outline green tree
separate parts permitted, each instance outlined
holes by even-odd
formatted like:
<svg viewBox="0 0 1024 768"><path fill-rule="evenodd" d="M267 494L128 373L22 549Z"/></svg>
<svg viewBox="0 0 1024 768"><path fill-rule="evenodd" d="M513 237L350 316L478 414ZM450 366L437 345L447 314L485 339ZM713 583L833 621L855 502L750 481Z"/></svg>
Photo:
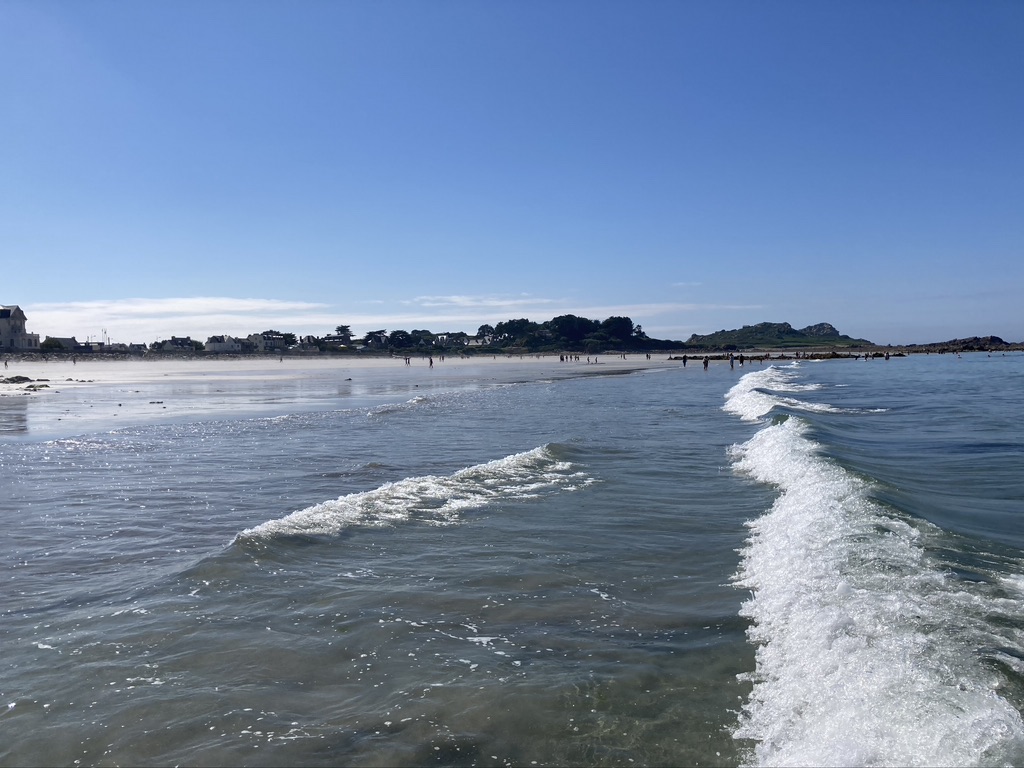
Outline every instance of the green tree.
<svg viewBox="0 0 1024 768"><path fill-rule="evenodd" d="M524 318L500 322L494 328L495 337L506 343L514 344L522 341L532 334L536 333L540 326L536 323Z"/></svg>
<svg viewBox="0 0 1024 768"><path fill-rule="evenodd" d="M409 332L402 330L395 330L390 333L388 340L391 347L400 348L407 348L413 346L413 340Z"/></svg>
<svg viewBox="0 0 1024 768"><path fill-rule="evenodd" d="M413 329L410 334L414 345L432 347L435 343L436 338L434 333L425 329Z"/></svg>
<svg viewBox="0 0 1024 768"><path fill-rule="evenodd" d="M557 341L561 341L565 343L574 344L581 342L586 336L599 330L601 326L599 322L570 314L556 317L546 322L544 326L551 331Z"/></svg>
<svg viewBox="0 0 1024 768"><path fill-rule="evenodd" d="M634 330L634 325L630 317L613 316L608 318L601 323L601 329L607 333L612 339L624 342L628 342L633 338Z"/></svg>

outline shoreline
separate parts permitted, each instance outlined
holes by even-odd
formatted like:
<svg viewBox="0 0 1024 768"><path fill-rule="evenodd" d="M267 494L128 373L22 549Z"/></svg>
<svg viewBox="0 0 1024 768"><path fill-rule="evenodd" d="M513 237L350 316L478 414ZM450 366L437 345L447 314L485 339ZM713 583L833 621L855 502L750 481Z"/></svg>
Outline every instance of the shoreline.
<svg viewBox="0 0 1024 768"><path fill-rule="evenodd" d="M722 364L732 359L759 364L798 360L838 360L885 359L924 355L962 354L958 351L913 350L904 348L878 348L860 352L822 349L786 349L681 353L676 351L609 353L594 355L572 352L499 355L434 355L420 354L407 356L373 355L122 355L118 354L58 355L28 353L3 356L4 368L0 370L0 397L49 393L92 385L143 384L171 377L185 379L190 377L215 378L263 377L276 378L345 371L424 370L441 372L471 368L502 370L512 366L520 366L539 375L538 366L552 366L555 372L581 374L580 367L599 367L604 372L632 371L647 368L684 368L683 359L692 364L700 364L705 356L712 363ZM1024 350L964 350L973 354L995 354L1018 353Z"/></svg>
<svg viewBox="0 0 1024 768"><path fill-rule="evenodd" d="M278 356L254 356L238 355L213 357L199 356L166 357L99 355L56 357L27 355L6 357L4 369L0 369L0 382L20 377L27 383L43 382L53 384L131 383L149 381L155 377L222 374L235 376L245 374L279 376L288 374L345 370L439 370L455 367L492 367L554 365L558 367L599 366L633 369L672 363L670 358L646 358L645 354L623 355L579 355L580 361L564 359L551 353L497 356L432 356L411 356L407 358L395 356L350 357Z"/></svg>
<svg viewBox="0 0 1024 768"><path fill-rule="evenodd" d="M0 438L56 438L147 424L226 418L277 416L343 408L372 409L424 397L435 397L454 391L595 376L671 371L686 377L703 371L703 355L687 355L687 366L680 356L649 353L585 356L551 354L435 357L432 366L429 357L345 356L127 357L101 356L48 358L32 355L8 360L0 373ZM728 367L729 353L708 354L711 372L734 369L736 375L780 362L864 359L864 355L816 354L801 349L770 352L771 357L743 352L744 363ZM884 359L885 352L879 351L869 359Z"/></svg>
<svg viewBox="0 0 1024 768"><path fill-rule="evenodd" d="M381 357L349 359L292 358L264 357L214 361L209 358L34 360L9 361L7 369L0 369L0 436L53 438L159 422L276 416L339 408L373 408L459 390L557 380L575 377L627 374L656 369L673 370L681 367L678 363L639 355L625 358L606 356L571 363L553 356L451 358L411 359Z"/></svg>
<svg viewBox="0 0 1024 768"><path fill-rule="evenodd" d="M381 361L441 359L471 361L496 360L515 361L556 358L560 355L617 359L624 355L634 358L649 355L654 359L679 360L684 354L689 359L709 357L713 360L742 355L748 358L769 356L773 359L790 359L795 357L822 358L837 358L878 357L887 353L891 356L946 354L969 352L1024 352L1024 342L987 343L990 339L974 338L932 343L849 346L812 346L685 349L614 349L591 353L575 350L523 351L521 347L511 351L490 352L440 349L433 352L410 350L406 355L393 351L304 352L296 350L272 353L176 353L148 351L144 353L0 350L0 361L7 363L80 361L136 362L155 363L175 362L268 361L318 361L356 365Z"/></svg>

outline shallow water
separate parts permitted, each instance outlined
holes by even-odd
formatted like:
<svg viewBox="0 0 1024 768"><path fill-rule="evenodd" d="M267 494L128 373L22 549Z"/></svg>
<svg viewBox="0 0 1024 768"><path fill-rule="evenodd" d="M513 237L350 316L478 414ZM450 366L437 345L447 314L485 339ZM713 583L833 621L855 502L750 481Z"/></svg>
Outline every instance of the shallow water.
<svg viewBox="0 0 1024 768"><path fill-rule="evenodd" d="M1024 357L933 357L760 366L663 367L616 376L591 375L597 368L552 365L539 382L536 367L420 370L320 371L306 377L240 377L221 401L202 383L141 381L114 406L109 390L91 388L119 416L58 424L56 408L74 409L70 390L26 408L26 429L0 438L5 537L0 615L5 664L0 680L0 762L6 765L70 764L337 765L994 764L1022 762L1022 504L1020 419Z"/></svg>

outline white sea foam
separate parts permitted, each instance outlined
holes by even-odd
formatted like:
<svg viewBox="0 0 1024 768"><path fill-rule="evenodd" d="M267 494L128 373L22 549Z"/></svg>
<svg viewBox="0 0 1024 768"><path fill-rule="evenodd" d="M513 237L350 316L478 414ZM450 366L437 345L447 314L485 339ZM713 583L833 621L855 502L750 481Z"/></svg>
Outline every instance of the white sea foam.
<svg viewBox="0 0 1024 768"><path fill-rule="evenodd" d="M482 507L496 500L523 499L558 490L572 490L593 482L592 478L578 466L558 459L547 445L460 470L450 475L413 477L386 484L372 491L351 494L307 508L243 531L238 539L264 539L293 535L334 536L352 525L385 526L414 518L428 523L447 524L457 522L462 512Z"/></svg>
<svg viewBox="0 0 1024 768"><path fill-rule="evenodd" d="M438 403L440 398L421 394L413 397L403 402L382 404L369 409L366 415L370 418L390 415L409 411L425 405L429 405Z"/></svg>
<svg viewBox="0 0 1024 768"><path fill-rule="evenodd" d="M722 409L737 416L746 421L756 421L767 415L772 409L781 406L798 411L826 413L842 413L850 411L828 404L810 402L777 394L816 391L822 389L822 385L811 383L800 383L795 381L797 368L796 363L784 368L778 368L774 366L745 375L726 393L726 402Z"/></svg>
<svg viewBox="0 0 1024 768"><path fill-rule="evenodd" d="M762 428L750 441L731 450L735 467L758 481L776 486L781 494L770 510L754 522L735 584L752 592L741 612L753 621L747 635L757 647L753 688L733 735L755 742L748 760L757 765L962 765L1019 763L1024 753L1024 724L1018 711L999 695L1000 677L978 660L978 648L1007 643L1007 637L995 638L984 619L995 606L983 592L969 592L931 562L919 540L930 532L926 523L911 523L871 500L867 483L820 455L799 418ZM737 385L729 395L744 400L750 390ZM739 407L733 411L744 417L750 412Z"/></svg>
<svg viewBox="0 0 1024 768"><path fill-rule="evenodd" d="M774 393L778 392L795 391L799 385L793 383L793 373L773 366L760 370L745 375L727 392L724 410L734 414L747 421L755 421L766 415L774 408L780 405L787 404L799 407L806 405L794 399L782 397Z"/></svg>

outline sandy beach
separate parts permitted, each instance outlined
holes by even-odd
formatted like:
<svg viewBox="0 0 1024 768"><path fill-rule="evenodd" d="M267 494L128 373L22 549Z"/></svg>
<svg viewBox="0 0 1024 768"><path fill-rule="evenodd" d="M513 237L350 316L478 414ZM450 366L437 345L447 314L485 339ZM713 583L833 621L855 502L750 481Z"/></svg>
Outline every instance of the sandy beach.
<svg viewBox="0 0 1024 768"><path fill-rule="evenodd" d="M557 355L512 357L434 358L410 358L408 365L403 358L333 358L141 359L119 360L102 359L50 360L27 358L9 360L0 382L0 435L50 437L164 421L216 417L222 413L263 415L328 408L363 407L406 400L429 392L585 375L605 375L655 368L682 369L681 362L640 354L626 356L606 355L561 362Z"/></svg>

